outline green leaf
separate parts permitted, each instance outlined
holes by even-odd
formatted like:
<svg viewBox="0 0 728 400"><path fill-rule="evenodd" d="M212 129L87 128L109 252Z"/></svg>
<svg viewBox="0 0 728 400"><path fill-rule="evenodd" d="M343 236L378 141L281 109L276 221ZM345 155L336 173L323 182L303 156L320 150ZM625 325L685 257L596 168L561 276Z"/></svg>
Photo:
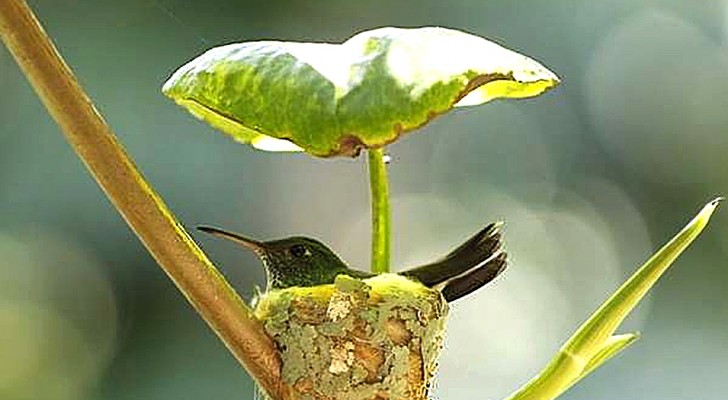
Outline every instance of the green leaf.
<svg viewBox="0 0 728 400"><path fill-rule="evenodd" d="M610 359L639 339L640 335L639 333L628 333L630 334L613 335L606 341L600 350L595 353L586 365L581 375L573 382L575 383L583 377L589 374Z"/></svg>
<svg viewBox="0 0 728 400"><path fill-rule="evenodd" d="M587 353L592 354L600 349L607 340L614 334L615 330L679 255L687 248L706 226L712 214L722 199L716 199L705 206L698 215L644 264L578 329L564 347L566 351L573 353Z"/></svg>
<svg viewBox="0 0 728 400"><path fill-rule="evenodd" d="M635 272L571 337L542 371L536 377L510 396L508 400L552 400L628 346L638 338L637 334L614 335L615 330L678 256L682 253L703 230L722 198L718 198L708 204L676 235Z"/></svg>
<svg viewBox="0 0 728 400"><path fill-rule="evenodd" d="M364 148L376 148L397 140L400 135L423 126L433 118L457 106L481 104L497 98L520 98L538 95L558 83L557 76L535 61L482 38L455 30L434 27L416 29L384 28L360 33L341 44L265 41L232 44L211 49L178 69L164 85L163 92L195 115L238 140L264 150L279 151L304 151L317 156L356 155Z"/></svg>

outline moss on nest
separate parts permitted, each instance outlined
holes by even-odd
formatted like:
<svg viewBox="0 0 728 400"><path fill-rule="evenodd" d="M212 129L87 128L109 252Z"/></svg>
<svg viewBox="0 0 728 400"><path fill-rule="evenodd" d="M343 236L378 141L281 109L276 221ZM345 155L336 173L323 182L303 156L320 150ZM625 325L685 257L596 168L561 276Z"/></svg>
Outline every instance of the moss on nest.
<svg viewBox="0 0 728 400"><path fill-rule="evenodd" d="M256 316L264 322L265 329L278 345L283 361L282 377L306 400L424 400L436 366L436 359L442 344L447 305L439 292L396 274L384 274L373 278L360 280L339 274L334 284L303 288L292 288L265 293L258 299L255 309Z"/></svg>

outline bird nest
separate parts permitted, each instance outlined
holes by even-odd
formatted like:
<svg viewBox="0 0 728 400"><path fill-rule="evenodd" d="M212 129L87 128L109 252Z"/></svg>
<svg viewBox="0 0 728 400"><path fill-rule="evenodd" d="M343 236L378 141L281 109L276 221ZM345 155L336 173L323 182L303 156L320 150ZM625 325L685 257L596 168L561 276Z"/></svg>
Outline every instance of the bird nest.
<svg viewBox="0 0 728 400"><path fill-rule="evenodd" d="M442 346L447 305L440 292L395 274L384 274L369 279L361 280L342 275L338 276L334 284L311 287L274 290L263 294L256 303L255 312L278 347L282 360L282 378L305 400L425 400L436 366L436 360Z"/></svg>

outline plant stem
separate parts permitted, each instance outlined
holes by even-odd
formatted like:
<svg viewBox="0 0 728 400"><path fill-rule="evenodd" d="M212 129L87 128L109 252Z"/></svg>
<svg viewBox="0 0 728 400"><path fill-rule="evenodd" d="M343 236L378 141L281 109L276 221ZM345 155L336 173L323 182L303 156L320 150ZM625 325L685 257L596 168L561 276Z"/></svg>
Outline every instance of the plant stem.
<svg viewBox="0 0 728 400"><path fill-rule="evenodd" d="M371 267L373 273L384 273L389 272L390 252L391 220L389 198L388 179L387 175L385 157L383 148L377 148L368 150L369 173L370 178L372 225L372 244Z"/></svg>
<svg viewBox="0 0 728 400"><path fill-rule="evenodd" d="M184 230L163 202L139 172L107 124L95 108L25 2L21 0L0 0L0 35L49 112L61 128L67 139L111 201L166 273L238 360L274 400L290 399L289 388L280 380L280 360L274 345L250 310Z"/></svg>

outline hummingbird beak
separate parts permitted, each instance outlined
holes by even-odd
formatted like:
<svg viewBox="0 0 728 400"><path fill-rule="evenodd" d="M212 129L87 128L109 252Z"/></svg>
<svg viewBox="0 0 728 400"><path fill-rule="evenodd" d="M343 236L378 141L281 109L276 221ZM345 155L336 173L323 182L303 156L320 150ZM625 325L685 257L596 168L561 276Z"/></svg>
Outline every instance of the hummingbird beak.
<svg viewBox="0 0 728 400"><path fill-rule="evenodd" d="M259 256L263 256L266 251L264 244L259 241L245 237L239 234L208 226L197 226L197 229L201 231L212 235L218 237L226 239L239 244L253 251Z"/></svg>

